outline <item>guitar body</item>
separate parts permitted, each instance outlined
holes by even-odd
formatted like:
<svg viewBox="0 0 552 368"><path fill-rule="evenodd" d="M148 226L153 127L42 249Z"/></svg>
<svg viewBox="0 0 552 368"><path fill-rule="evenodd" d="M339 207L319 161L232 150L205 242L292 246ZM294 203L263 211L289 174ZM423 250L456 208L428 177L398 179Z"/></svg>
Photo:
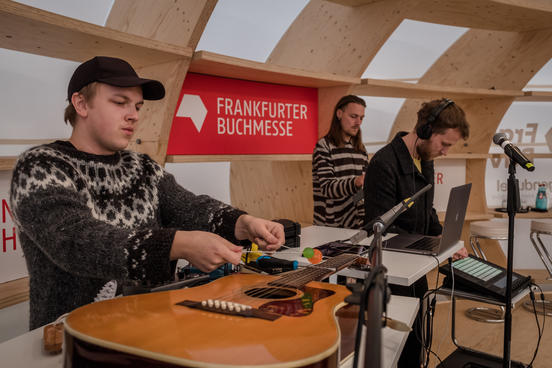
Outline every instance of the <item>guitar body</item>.
<svg viewBox="0 0 552 368"><path fill-rule="evenodd" d="M269 285L277 276L246 274L234 274L198 287L156 293L128 296L90 304L72 311L65 322L66 340L65 367L100 366L104 367L139 366L141 361L143 366L234 367L255 366L286 367L308 367L337 366L339 359L340 332L335 317L335 311L345 304L343 300L350 292L343 286L312 281L300 289L276 287ZM220 313L213 311L194 308L179 304L183 302L198 302L209 299L219 299L250 306L268 315L270 319Z"/></svg>

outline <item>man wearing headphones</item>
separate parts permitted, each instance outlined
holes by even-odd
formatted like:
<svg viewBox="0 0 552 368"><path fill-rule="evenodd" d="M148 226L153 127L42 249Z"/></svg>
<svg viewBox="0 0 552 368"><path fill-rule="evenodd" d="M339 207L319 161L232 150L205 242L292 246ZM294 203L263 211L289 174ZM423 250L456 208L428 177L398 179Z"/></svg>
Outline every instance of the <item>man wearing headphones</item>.
<svg viewBox="0 0 552 368"><path fill-rule="evenodd" d="M464 111L450 99L442 99L423 103L417 114L418 118L416 126L412 132L399 132L392 141L377 152L371 160L366 173L364 187L366 224L381 215L406 198L410 197L428 184L434 185L434 158L447 154L448 150L462 138L467 139L469 135L469 126L466 120ZM415 233L436 236L441 234L442 228L433 205L434 197L434 187L418 198L414 205L398 217L387 231L394 233ZM420 362L421 345L416 339L416 326L408 339L398 365L400 367L413 367ZM427 278L423 277L410 287L391 285L392 294L422 298L428 289ZM467 252L464 248L456 258L466 257Z"/></svg>
<svg viewBox="0 0 552 368"><path fill-rule="evenodd" d="M413 132L399 132L390 143L383 147L374 155L366 172L364 187L365 203L365 217L366 223L381 215L401 201L417 192L428 184L434 184L434 166L433 159L442 155L446 155L451 146L457 143L460 138L467 139L469 135L469 127L463 110L450 99L442 99L423 103L421 108L418 112L418 120ZM442 230L435 210L433 206L434 192L433 188L418 199L412 207L396 219L388 231L396 233L417 233L427 235L440 235Z"/></svg>

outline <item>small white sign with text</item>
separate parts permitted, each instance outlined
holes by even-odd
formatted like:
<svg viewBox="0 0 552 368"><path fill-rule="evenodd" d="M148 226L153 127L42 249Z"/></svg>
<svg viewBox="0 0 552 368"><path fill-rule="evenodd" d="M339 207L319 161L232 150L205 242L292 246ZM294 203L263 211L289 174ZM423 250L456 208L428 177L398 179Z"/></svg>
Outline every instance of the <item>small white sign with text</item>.
<svg viewBox="0 0 552 368"><path fill-rule="evenodd" d="M9 191L11 176L11 171L0 171L0 203L1 207L0 254L0 283L6 282L24 277L28 275L27 269L16 228L9 205Z"/></svg>

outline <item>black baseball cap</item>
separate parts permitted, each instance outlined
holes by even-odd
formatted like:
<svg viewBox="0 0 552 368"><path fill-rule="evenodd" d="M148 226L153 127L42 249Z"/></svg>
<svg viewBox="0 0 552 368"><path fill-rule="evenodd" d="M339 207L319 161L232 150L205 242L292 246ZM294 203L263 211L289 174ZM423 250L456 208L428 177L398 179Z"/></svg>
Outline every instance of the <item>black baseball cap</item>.
<svg viewBox="0 0 552 368"><path fill-rule="evenodd" d="M68 100L71 101L71 96L87 85L93 82L100 82L119 87L129 87L142 86L144 100L157 100L162 99L165 95L165 89L161 82L154 80L140 78L130 64L122 59L103 56L97 56L78 66L72 76L68 86Z"/></svg>

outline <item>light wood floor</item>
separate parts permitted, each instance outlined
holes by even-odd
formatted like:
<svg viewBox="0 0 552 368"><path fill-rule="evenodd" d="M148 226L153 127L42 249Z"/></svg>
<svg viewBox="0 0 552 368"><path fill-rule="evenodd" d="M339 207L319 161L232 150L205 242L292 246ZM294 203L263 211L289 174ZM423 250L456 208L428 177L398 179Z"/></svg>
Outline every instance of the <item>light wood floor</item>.
<svg viewBox="0 0 552 368"><path fill-rule="evenodd" d="M467 309L474 306L489 306L482 303L465 300L458 300L456 307L456 337L459 344L481 351L502 357L503 347L504 323L491 323L479 322L469 318L464 314ZM531 361L538 338L538 333L534 314L525 309L522 305L523 300L517 304L512 313L511 359L527 364ZM451 339L450 320L451 303L448 301L438 302L434 323L433 349L442 360L456 349ZM538 353L533 366L537 368L552 367L552 317L546 317L546 324ZM430 367L435 367L439 362L433 355L430 359ZM545 292L546 298L552 301L552 292ZM538 315L542 326L542 315Z"/></svg>

